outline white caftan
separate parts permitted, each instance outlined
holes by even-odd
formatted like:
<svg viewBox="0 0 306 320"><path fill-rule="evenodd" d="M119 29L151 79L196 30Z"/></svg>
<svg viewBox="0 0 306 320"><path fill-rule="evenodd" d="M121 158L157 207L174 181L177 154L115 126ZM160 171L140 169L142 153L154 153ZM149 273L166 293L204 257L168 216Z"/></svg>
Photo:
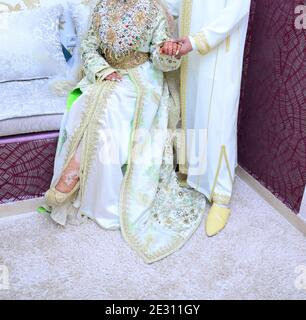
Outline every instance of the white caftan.
<svg viewBox="0 0 306 320"><path fill-rule="evenodd" d="M190 189L180 187L173 169L173 150L171 137L167 131L169 124L177 117L175 105L170 97L168 86L163 73L177 69L181 60L159 55L158 44L169 38L166 16L159 3L153 0L134 0L113 4L113 0L101 0L94 11L92 25L87 38L82 45L82 55L86 77L78 84L83 93L65 114L62 123L52 186L56 186L65 166L78 150L81 158L80 181L80 189L75 199L66 203L62 206L52 208L51 217L58 223L64 225L68 222L78 223L84 219L91 218L104 228L111 230L120 229L125 239L147 263L159 260L180 248L194 232L201 221L206 201L201 194ZM104 81L105 77L114 71L120 72L124 79L120 82ZM140 40L135 45L132 52L125 50L138 36ZM146 62L138 61L144 57L143 53L150 55ZM107 53L110 37L112 54ZM133 62L134 67L125 67ZM127 23L132 29L126 30ZM125 68L119 68L124 62Z"/></svg>
<svg viewBox="0 0 306 320"><path fill-rule="evenodd" d="M250 9L250 0L166 0L173 15L179 15L180 36L190 36L195 50L183 59L181 70L181 95L182 125L187 131L187 165L181 167L181 171L188 174L188 184L201 192L210 200L223 204L228 204L231 197L237 159L237 120L245 43ZM190 129L196 129L193 133Z"/></svg>

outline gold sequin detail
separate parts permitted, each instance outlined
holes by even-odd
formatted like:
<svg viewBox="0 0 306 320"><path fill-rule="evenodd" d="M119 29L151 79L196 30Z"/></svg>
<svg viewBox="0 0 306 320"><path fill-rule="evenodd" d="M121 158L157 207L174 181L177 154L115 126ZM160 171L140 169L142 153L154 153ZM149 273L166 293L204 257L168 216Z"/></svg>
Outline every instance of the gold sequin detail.
<svg viewBox="0 0 306 320"><path fill-rule="evenodd" d="M143 25L144 21L145 23L145 17L146 19L144 12L137 12L139 13L135 14L134 21L137 26L139 26Z"/></svg>
<svg viewBox="0 0 306 320"><path fill-rule="evenodd" d="M107 41L112 44L116 41L117 37L116 33L113 29L109 29L107 32Z"/></svg>
<svg viewBox="0 0 306 320"><path fill-rule="evenodd" d="M149 53L145 53L136 51L131 51L121 56L116 56L114 52L107 50L99 50L101 54L105 59L110 66L116 69L131 69L143 64L148 61L150 57Z"/></svg>

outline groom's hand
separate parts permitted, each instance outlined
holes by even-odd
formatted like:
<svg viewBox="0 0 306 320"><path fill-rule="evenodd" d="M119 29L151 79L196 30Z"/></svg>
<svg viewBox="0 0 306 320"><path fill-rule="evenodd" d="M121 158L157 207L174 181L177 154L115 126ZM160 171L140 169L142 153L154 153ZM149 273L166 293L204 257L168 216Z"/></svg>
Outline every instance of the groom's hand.
<svg viewBox="0 0 306 320"><path fill-rule="evenodd" d="M160 50L161 53L167 55L171 56L175 56L179 58L190 53L193 49L191 42L189 38L190 37L184 37L176 40L171 40L164 43L162 48Z"/></svg>
<svg viewBox="0 0 306 320"><path fill-rule="evenodd" d="M184 37L176 40L176 42L181 44L181 47L178 54L179 57L184 56L188 54L192 51L193 51L193 47L189 38L190 37Z"/></svg>

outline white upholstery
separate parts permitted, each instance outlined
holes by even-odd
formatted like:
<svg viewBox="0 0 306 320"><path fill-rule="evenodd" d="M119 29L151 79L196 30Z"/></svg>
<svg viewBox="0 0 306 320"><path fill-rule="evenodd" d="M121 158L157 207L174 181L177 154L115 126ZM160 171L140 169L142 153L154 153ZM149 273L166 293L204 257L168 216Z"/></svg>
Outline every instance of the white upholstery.
<svg viewBox="0 0 306 320"><path fill-rule="evenodd" d="M61 4L64 6L65 10L61 25L62 25L61 36L62 43L67 47L68 43L67 42L67 37L75 35L75 30L70 13L67 6L68 0L2 0L0 3L0 12L7 11L12 11L30 9L37 7L44 6L44 7L48 6L52 6L55 4ZM75 2L86 2L86 0L69 0Z"/></svg>
<svg viewBox="0 0 306 320"><path fill-rule="evenodd" d="M56 5L46 8L45 7L29 10L10 12L4 12L0 14L1 23L0 28L0 41L1 45L0 54L0 60L1 64L0 73L0 82L19 80L35 79L42 78L65 77L69 70L63 54L60 38L60 34L59 23L64 11L62 5Z"/></svg>
<svg viewBox="0 0 306 320"><path fill-rule="evenodd" d="M53 131L59 130L62 118L62 114L55 114L53 115L46 115L17 118L5 120L0 121L0 137L4 137L9 136L21 134L32 133L44 132Z"/></svg>
<svg viewBox="0 0 306 320"><path fill-rule="evenodd" d="M66 97L59 97L53 94L49 88L48 84L48 80L34 80L30 81L23 81L9 82L0 84L0 136L22 133L38 132L55 130L59 129L61 118L66 106Z"/></svg>
<svg viewBox="0 0 306 320"><path fill-rule="evenodd" d="M58 97L49 90L48 80L34 80L32 81L27 81L0 83L0 136L5 136L23 133L41 132L55 130L59 129L62 116L66 106L66 97ZM63 5L65 9L62 23L61 40L64 46L69 47L68 38L76 35L70 9L68 3L76 3L86 5L91 3L96 0L2 0L0 3L0 12L15 11L30 9L42 6L52 6L59 3ZM80 9L82 6L75 6L75 10ZM76 65L80 61L75 57ZM78 56L77 49L75 54ZM77 69L77 65L73 66Z"/></svg>

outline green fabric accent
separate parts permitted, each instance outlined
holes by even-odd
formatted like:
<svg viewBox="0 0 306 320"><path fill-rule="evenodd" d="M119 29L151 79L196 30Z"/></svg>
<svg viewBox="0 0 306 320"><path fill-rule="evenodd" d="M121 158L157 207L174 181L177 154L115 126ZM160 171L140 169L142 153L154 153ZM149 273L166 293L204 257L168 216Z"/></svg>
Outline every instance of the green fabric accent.
<svg viewBox="0 0 306 320"><path fill-rule="evenodd" d="M71 53L68 51L66 47L62 44L61 47L62 45L62 49L66 62L68 62L72 57Z"/></svg>
<svg viewBox="0 0 306 320"><path fill-rule="evenodd" d="M82 94L82 92L80 88L77 88L75 89L71 92L70 93L68 96L67 103L67 110L69 111L71 108L73 104Z"/></svg>
<svg viewBox="0 0 306 320"><path fill-rule="evenodd" d="M49 213L49 212L46 208L42 207L38 207L37 210L38 213L43 214Z"/></svg>
<svg viewBox="0 0 306 320"><path fill-rule="evenodd" d="M124 177L127 170L128 164L124 164L121 168L121 170Z"/></svg>

